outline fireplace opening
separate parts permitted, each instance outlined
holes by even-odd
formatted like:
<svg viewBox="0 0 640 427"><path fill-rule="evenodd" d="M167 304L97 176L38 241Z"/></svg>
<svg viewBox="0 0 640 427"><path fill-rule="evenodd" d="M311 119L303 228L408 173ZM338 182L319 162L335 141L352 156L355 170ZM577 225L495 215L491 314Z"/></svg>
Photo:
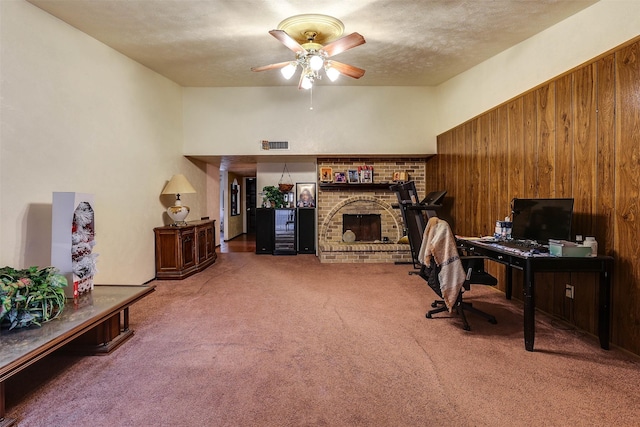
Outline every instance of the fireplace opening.
<svg viewBox="0 0 640 427"><path fill-rule="evenodd" d="M343 214L343 233L350 229L355 235L355 241L373 241L382 239L381 232L381 214Z"/></svg>

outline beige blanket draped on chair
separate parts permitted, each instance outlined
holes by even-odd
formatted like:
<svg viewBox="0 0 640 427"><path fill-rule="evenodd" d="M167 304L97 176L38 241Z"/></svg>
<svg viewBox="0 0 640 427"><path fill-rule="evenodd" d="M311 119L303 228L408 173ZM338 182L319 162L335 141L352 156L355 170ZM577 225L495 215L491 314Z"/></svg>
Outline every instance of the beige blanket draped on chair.
<svg viewBox="0 0 640 427"><path fill-rule="evenodd" d="M424 232L422 242L419 253L419 261L425 265L430 265L432 259L439 268L438 278L443 300L451 313L462 287L466 277L460 258L455 239L447 222L436 217L431 217L428 222Z"/></svg>

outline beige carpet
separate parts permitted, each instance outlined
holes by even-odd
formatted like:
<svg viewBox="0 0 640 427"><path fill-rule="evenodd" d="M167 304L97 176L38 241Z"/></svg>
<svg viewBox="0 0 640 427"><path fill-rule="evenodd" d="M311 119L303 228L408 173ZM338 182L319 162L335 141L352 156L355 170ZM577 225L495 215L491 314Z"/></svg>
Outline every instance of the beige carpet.
<svg viewBox="0 0 640 427"><path fill-rule="evenodd" d="M640 423L640 361L618 350L602 351L595 339L538 314L535 353L524 351L521 303L505 300L502 292L476 285L466 298L497 317L497 326L469 313L472 331L465 332L455 315L426 320L424 314L435 295L419 277L408 275L409 266L381 264L320 264L313 255L281 256L229 253L221 255L212 267L183 281L156 281L157 291L131 308L131 324L137 334L110 356L85 358L55 354L7 382L7 412L19 420L19 426L396 426L454 425L469 426L583 426L599 425L631 426Z"/></svg>

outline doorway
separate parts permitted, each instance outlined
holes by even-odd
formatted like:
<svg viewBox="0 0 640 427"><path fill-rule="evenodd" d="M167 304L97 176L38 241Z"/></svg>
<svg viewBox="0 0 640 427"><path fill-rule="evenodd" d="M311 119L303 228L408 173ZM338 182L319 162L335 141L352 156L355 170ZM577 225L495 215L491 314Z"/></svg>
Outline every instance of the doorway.
<svg viewBox="0 0 640 427"><path fill-rule="evenodd" d="M255 234L256 226L256 210L257 206L256 179L255 177L249 177L245 179L245 195L246 217L246 233L251 235Z"/></svg>

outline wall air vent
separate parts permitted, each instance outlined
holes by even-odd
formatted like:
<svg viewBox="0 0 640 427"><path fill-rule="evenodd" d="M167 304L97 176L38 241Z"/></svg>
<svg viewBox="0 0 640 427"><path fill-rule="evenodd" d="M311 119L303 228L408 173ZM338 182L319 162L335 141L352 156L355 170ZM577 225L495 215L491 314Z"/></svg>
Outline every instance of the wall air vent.
<svg viewBox="0 0 640 427"><path fill-rule="evenodd" d="M268 141L264 140L262 141L261 142L261 147L263 151L266 150L288 150L289 146L288 141Z"/></svg>

